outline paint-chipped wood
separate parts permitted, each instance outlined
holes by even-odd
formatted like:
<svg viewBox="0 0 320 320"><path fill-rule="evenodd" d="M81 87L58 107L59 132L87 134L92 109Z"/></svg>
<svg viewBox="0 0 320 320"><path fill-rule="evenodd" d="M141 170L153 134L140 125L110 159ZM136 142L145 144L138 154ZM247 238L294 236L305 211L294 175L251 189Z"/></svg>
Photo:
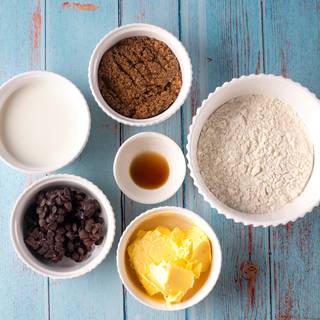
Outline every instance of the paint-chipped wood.
<svg viewBox="0 0 320 320"><path fill-rule="evenodd" d="M40 0L36 1L36 5L32 14L32 17L30 29L30 41L32 48L32 66L38 66L40 62L40 44L42 28L42 24L43 20L42 16Z"/></svg>
<svg viewBox="0 0 320 320"><path fill-rule="evenodd" d="M48 283L46 278L40 277L31 271L20 261L15 253L10 240L9 224L11 211L18 196L31 182L36 177L17 172L7 167L4 163L0 162L0 233L1 237L0 244L1 259L0 266L0 319L20 320L31 319L48 319ZM0 61L0 85L16 74L33 69L44 69L44 1L27 0L20 2L6 0L1 2L0 35L1 46Z"/></svg>
<svg viewBox="0 0 320 320"><path fill-rule="evenodd" d="M311 213L293 223L275 228L271 228L271 244L272 252L271 256L272 312L272 317L281 320L291 320L320 319L320 292L319 288L320 280L320 232L319 209L317 208ZM309 88L319 97L320 93L320 75L318 71L320 67L319 51L320 47L320 20L319 1L293 1L289 3L273 0L275 1L264 1L263 6L265 61L266 72L283 75L301 83Z"/></svg>
<svg viewBox="0 0 320 320"><path fill-rule="evenodd" d="M159 1L152 1L126 0L122 2L122 10L120 11L121 23L124 24L135 22L144 22L158 25L166 29L178 37L179 35L178 2L169 0ZM144 128L135 128L127 126L122 126L121 135L121 142L128 138L134 134L143 131L155 131L163 133L169 136L179 144L181 144L181 127L180 112L177 112L174 116L160 125ZM176 312L172 313L164 312L156 312L138 302L128 293L126 299L125 311L128 319L184 319L184 312ZM152 205L141 205L125 197L124 198L123 214L124 216L123 222L126 225L136 216L146 210L156 206ZM182 191L180 190L176 195L160 205L173 205L182 206ZM157 12L164 12L167 14L159 15Z"/></svg>
<svg viewBox="0 0 320 320"><path fill-rule="evenodd" d="M203 99L218 86L238 75L259 72L263 72L262 63L262 44L260 38L260 2L244 1L205 1L195 2L191 1L186 4L182 1L181 12L181 29L182 39L185 43L192 59L195 79L190 97L183 110L184 126L183 136L186 137L191 118L195 111L195 107L199 107ZM186 206L196 211L212 224L222 244L223 258L222 273L216 287L206 300L195 307L186 312L188 319L268 319L270 315L269 292L268 230L260 228L256 229L236 224L219 215L205 203L188 177L186 184L185 202Z"/></svg>
<svg viewBox="0 0 320 320"><path fill-rule="evenodd" d="M55 285L50 281L50 320L71 319L83 320L114 319L119 319L123 318L122 295L122 285L117 273L115 258L116 245L119 240L121 215L120 206L120 192L115 183L112 172L113 159L119 146L119 128L117 124L103 113L94 100L90 92L87 75L89 58L97 42L108 32L118 25L118 3L101 1L94 2L99 9L94 11L62 10L59 1L47 1L46 64L48 70L60 73L73 81L81 90L84 94L90 107L92 126L91 134L87 145L79 159L61 171L80 175L92 181L105 192L114 209L117 227L114 246L105 260L93 271L80 278L64 281L54 281Z"/></svg>
<svg viewBox="0 0 320 320"><path fill-rule="evenodd" d="M68 281L49 280L35 274L22 264L15 254L11 245L8 228L10 212L19 193L39 177L16 172L0 162L0 248L2 255L0 266L0 318L17 320L68 319L72 320L111 319L145 320L154 319L188 319L241 320L245 319L308 320L320 319L320 274L320 234L319 209L294 223L270 229L246 227L225 219L205 203L188 175L181 190L172 198L163 204L183 205L199 213L213 226L221 242L223 254L223 263L221 276L213 292L202 302L186 311L169 313L154 311L137 302L122 286L116 271L115 252L120 233L135 216L154 206L140 205L123 196L116 186L112 173L113 160L118 147L129 137L138 132L151 130L165 133L175 140L185 151L188 130L192 117L204 98L219 85L241 75L262 72L280 74L303 83L320 97L320 58L320 4L318 0L301 1L255 0L224 1L218 0L107 0L67 1L53 0L3 0L1 4L0 33L1 46L0 61L0 78L1 84L14 74L32 69L46 69L66 75L81 89L88 101L92 117L92 130L88 145L77 161L61 171L81 175L95 182L108 196L114 209L117 222L117 233L112 252L98 268L84 277ZM162 124L142 129L119 125L104 114L95 103L88 86L87 70L90 54L99 39L118 25L134 22L147 22L162 26L180 38L191 56L194 74L192 89L185 104L178 113Z"/></svg>
<svg viewBox="0 0 320 320"><path fill-rule="evenodd" d="M97 10L98 6L95 4L91 3L87 3L71 2L63 2L62 6L63 6L64 9L75 9L83 11L93 11Z"/></svg>

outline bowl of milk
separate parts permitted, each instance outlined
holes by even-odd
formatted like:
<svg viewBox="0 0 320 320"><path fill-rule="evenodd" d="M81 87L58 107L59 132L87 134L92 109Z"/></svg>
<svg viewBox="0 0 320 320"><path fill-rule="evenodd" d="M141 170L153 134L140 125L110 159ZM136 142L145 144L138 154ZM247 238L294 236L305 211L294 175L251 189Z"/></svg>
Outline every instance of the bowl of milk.
<svg viewBox="0 0 320 320"><path fill-rule="evenodd" d="M90 112L86 100L78 88L69 80L60 75L45 71L32 71L15 76L0 87L0 158L10 166L21 171L31 173L43 173L55 171L69 164L78 157L86 145L90 131Z"/></svg>

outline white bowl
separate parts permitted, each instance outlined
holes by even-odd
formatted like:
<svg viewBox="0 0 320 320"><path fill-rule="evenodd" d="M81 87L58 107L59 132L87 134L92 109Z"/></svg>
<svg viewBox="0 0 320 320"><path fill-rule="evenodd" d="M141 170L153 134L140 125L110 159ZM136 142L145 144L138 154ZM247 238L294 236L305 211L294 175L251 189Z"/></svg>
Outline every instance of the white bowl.
<svg viewBox="0 0 320 320"><path fill-rule="evenodd" d="M186 209L178 207L159 207L147 211L141 214L128 225L123 234L118 245L117 254L117 266L120 277L127 290L139 301L149 307L160 310L174 311L186 309L198 303L206 297L211 291L215 285L219 277L222 263L222 255L219 241L211 226L202 218L198 214ZM128 270L130 267L127 262L126 251L132 237L136 231L140 228L142 224L145 229L149 228L153 229L157 227L159 222L157 220L157 215L161 216L161 220L160 224L169 228L179 227L183 229L195 225L204 231L208 237L211 243L212 255L212 261L208 276L203 284L197 289L195 293L179 303L169 306L163 301L156 300L148 295L140 285L133 281ZM169 212L167 220L162 215ZM176 221L180 222L178 226Z"/></svg>
<svg viewBox="0 0 320 320"><path fill-rule="evenodd" d="M113 169L115 179L119 187L124 194L134 201L146 204L155 204L167 200L177 192L183 182L186 172L186 163L183 153L178 145L168 137L162 134L153 132L144 132L135 135L128 139L119 149L115 157ZM169 176L166 182L161 187L154 189L145 189L138 186L132 179L130 175L130 167L131 163L136 156L147 151L156 152L162 155L167 160L169 167Z"/></svg>
<svg viewBox="0 0 320 320"><path fill-rule="evenodd" d="M191 61L187 52L183 45L177 38L167 31L157 26L148 24L138 23L136 24L129 24L115 29L109 33L103 38L99 42L93 52L90 60L88 74L91 91L96 101L102 110L112 118L117 121L124 124L134 126L145 126L157 124L169 118L179 109L186 99L191 87L192 79L192 70ZM179 62L182 76L182 86L178 96L174 103L166 110L162 113L154 117L146 119L133 119L122 115L118 113L109 106L101 95L98 84L98 69L101 58L105 52L121 40L136 36L145 36L159 40L165 43L170 48L177 58Z"/></svg>
<svg viewBox="0 0 320 320"><path fill-rule="evenodd" d="M16 203L11 218L11 238L15 249L20 259L29 267L34 271L42 275L57 279L62 279L78 277L92 270L101 263L110 250L114 239L115 231L115 222L113 210L108 200L102 191L90 181L80 177L72 175L63 174L61 175L55 175L46 177L35 182L31 185L21 194ZM25 244L23 233L23 221L26 210L34 199L37 193L41 190L59 186L68 186L83 190L96 199L99 203L101 207L101 217L104 219L106 231L102 244L94 246L94 248L83 261L78 263L69 258L65 257L57 263L48 263L41 261L35 257Z"/></svg>
<svg viewBox="0 0 320 320"><path fill-rule="evenodd" d="M22 87L40 83L44 81L52 86L57 93L55 95L61 94L62 99L67 99L77 106L77 114L74 115L73 121L78 121L77 129L74 133L74 141L68 145L65 153L62 157L52 160L52 156L50 159L50 164L44 163L43 160L37 160L37 164L33 164L27 163L20 159L10 150L6 147L2 131L0 129L0 158L10 166L18 170L29 173L45 173L57 170L69 164L79 156L87 143L90 132L91 121L89 108L85 99L80 91L71 81L60 75L51 72L43 71L32 71L17 75L9 80L0 87L0 120L3 115L2 111L6 101L14 93ZM60 141L54 141L56 145ZM73 113L75 109L69 111ZM43 133L39 131L39 136ZM37 118L36 113L33 117ZM38 98L35 95L34 99Z"/></svg>
<svg viewBox="0 0 320 320"><path fill-rule="evenodd" d="M187 154L188 166L195 184L199 192L210 205L228 218L246 225L261 226L265 227L270 226L275 226L293 221L303 216L319 204L320 200L319 184L320 176L320 102L314 94L300 84L279 76L260 74L258 75L243 76L225 83L210 94L207 99L203 101L194 118L188 135ZM313 143L314 149L314 167L310 178L303 192L294 200L278 210L264 214L250 214L238 211L227 206L214 196L209 190L201 176L198 165L197 158L197 148L199 136L204 124L213 111L229 100L235 97L249 94L258 94L275 97L289 104L302 120L306 126L310 138Z"/></svg>

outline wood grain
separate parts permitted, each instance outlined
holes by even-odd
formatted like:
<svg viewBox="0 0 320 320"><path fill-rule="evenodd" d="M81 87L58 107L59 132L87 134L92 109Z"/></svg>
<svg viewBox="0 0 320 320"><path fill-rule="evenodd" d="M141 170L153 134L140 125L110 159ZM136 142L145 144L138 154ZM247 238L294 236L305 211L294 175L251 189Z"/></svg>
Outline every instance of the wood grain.
<svg viewBox="0 0 320 320"><path fill-rule="evenodd" d="M144 1L128 0L122 2L120 14L122 24L126 24L136 22L143 22L150 23L161 26L179 37L179 21L178 2L170 0L162 1ZM130 294L126 293L125 300L126 319L184 319L184 312L162 312L151 310L135 300ZM167 135L181 145L181 127L180 112L177 112L173 117L159 125L143 128L135 128L126 126L122 126L121 137L122 142L134 134L143 131L155 131L163 133ZM135 217L139 214L155 206L138 204L124 196L123 217L123 222L124 226L128 224ZM173 205L182 206L182 191L180 190L176 195L167 201L158 205ZM165 13L160 15L159 12Z"/></svg>
<svg viewBox="0 0 320 320"><path fill-rule="evenodd" d="M0 319L25 319L27 314L29 319L46 319L48 315L48 283L46 278L40 277L31 271L20 261L15 253L10 240L10 231L9 227L10 215L17 197L30 183L34 177L14 171L1 162L0 167L0 232L1 236L0 247L1 256L0 269ZM1 2L0 37L2 45L0 57L0 82L2 83L14 75L23 72L33 69L44 69L44 1L16 1L6 0Z"/></svg>
<svg viewBox="0 0 320 320"><path fill-rule="evenodd" d="M320 277L319 273L320 269L320 232L319 207L311 213L297 221L281 227L271 229L271 242L272 254L271 258L272 266L272 317L279 320L290 319L299 320L320 319L320 293L319 289ZM319 51L320 47L320 1L298 1L287 3L280 1L265 1L263 6L265 61L266 72L270 73L281 74L301 83L320 96L320 75L318 71L320 67Z"/></svg>
<svg viewBox="0 0 320 320"><path fill-rule="evenodd" d="M26 186L39 177L19 173L0 162L0 248L2 255L0 266L0 319L28 320L57 319L83 320L92 319L143 319L194 319L235 320L239 319L312 320L320 319L320 275L320 226L318 208L304 218L282 227L266 229L247 227L234 223L217 214L199 195L188 174L181 190L173 197L161 205L169 204L188 207L198 213L212 225L221 241L223 253L223 263L221 276L214 290L205 300L194 307L182 312L158 312L143 306L124 290L116 271L115 252L121 231L138 214L154 206L141 205L122 196L113 179L112 166L115 154L121 143L134 134L143 131L158 131L170 136L185 150L188 132L192 117L204 98L219 85L241 75L262 72L280 74L302 83L320 96L320 58L320 0L241 0L237 1L227 0L107 0L71 1L53 0L3 0L1 4L0 39L2 44L0 56L0 82L2 83L15 74L32 69L46 69L60 73L73 81L86 96L92 114L92 130L88 145L77 161L61 171L80 175L93 181L106 193L114 209L117 222L117 233L112 252L98 268L81 278L67 281L50 281L33 273L19 261L10 243L9 226L10 213L16 199ZM164 123L143 129L119 125L104 114L95 103L88 86L87 71L90 54L100 38L118 25L133 22L148 22L165 28L181 39L192 59L194 78L190 96L180 111Z"/></svg>
<svg viewBox="0 0 320 320"><path fill-rule="evenodd" d="M119 134L118 125L104 114L95 102L89 89L87 73L89 60L92 51L99 40L108 32L118 25L118 7L116 2L94 1L97 10L80 10L67 7L58 1L48 1L47 6L46 59L46 69L62 74L74 82L84 94L89 104L92 121L92 128L90 138L85 150L75 162L61 171L83 176L97 184L105 193L113 206L117 225L117 231L115 241L112 250L102 264L93 271L83 277L66 281L50 281L50 319L76 319L80 320L109 319L121 319L123 307L122 300L122 286L116 270L115 254L116 246L119 240L121 219L120 202L120 193L113 178L112 169L113 159L119 146Z"/></svg>
<svg viewBox="0 0 320 320"><path fill-rule="evenodd" d="M264 71L261 69L262 51L260 17L260 6L258 1L202 1L198 3L194 1L182 2L181 11L182 40L187 43L187 47L192 59L194 70L194 83L190 97L183 111L184 125L183 137L186 137L191 119L197 108L210 91L237 76ZM185 197L186 206L196 211L211 223L221 242L223 253L223 265L220 279L213 291L205 301L187 311L187 319L266 319L270 317L269 295L270 291L269 282L268 230L259 228L253 229L232 222L219 215L205 203L192 184L191 178L187 177Z"/></svg>

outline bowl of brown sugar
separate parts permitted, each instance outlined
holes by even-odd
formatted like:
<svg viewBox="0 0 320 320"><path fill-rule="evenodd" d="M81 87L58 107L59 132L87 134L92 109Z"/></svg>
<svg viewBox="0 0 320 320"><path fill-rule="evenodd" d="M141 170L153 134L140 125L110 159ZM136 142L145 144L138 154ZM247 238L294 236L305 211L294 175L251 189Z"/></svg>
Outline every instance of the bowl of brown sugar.
<svg viewBox="0 0 320 320"><path fill-rule="evenodd" d="M192 79L192 67L188 53L180 41L169 32L157 26L146 24L129 24L116 29L107 34L98 44L92 54L89 65L89 82L92 93L96 101L103 111L115 120L121 123L134 126L145 126L159 123L167 119L177 111L184 102L190 90Z"/></svg>

